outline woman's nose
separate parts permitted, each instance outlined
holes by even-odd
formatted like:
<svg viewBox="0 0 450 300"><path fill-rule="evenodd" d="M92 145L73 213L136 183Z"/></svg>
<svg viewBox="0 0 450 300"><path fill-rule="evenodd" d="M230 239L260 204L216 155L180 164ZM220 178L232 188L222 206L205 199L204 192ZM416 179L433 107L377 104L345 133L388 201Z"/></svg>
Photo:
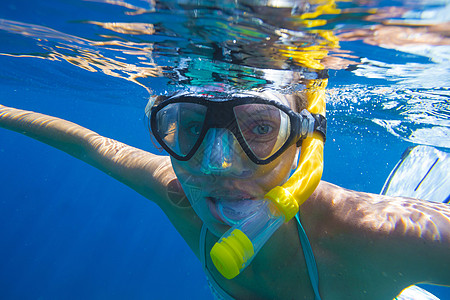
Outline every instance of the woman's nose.
<svg viewBox="0 0 450 300"><path fill-rule="evenodd" d="M201 171L205 174L227 174L233 170L233 168L240 156L240 153L237 153L239 147L235 137L228 129L218 128L210 128L207 133L204 140L203 157L201 165Z"/></svg>

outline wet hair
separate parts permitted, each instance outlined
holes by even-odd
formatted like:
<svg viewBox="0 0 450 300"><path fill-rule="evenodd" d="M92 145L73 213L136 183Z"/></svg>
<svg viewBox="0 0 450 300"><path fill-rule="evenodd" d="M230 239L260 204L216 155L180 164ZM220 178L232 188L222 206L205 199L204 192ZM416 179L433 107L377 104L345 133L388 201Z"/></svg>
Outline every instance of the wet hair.
<svg viewBox="0 0 450 300"><path fill-rule="evenodd" d="M308 101L306 96L306 92L302 91L298 92L296 92L292 94L286 95L286 97L289 103L292 110L296 112L300 112L304 109L306 109L308 105Z"/></svg>

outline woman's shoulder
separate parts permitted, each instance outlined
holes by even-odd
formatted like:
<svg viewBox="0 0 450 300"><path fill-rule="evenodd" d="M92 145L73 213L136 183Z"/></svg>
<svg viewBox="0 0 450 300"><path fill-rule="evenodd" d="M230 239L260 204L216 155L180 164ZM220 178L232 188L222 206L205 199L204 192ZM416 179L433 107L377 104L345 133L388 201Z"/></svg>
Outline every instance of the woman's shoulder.
<svg viewBox="0 0 450 300"><path fill-rule="evenodd" d="M316 226L322 224L321 228L326 228L339 234L346 235L356 235L364 239L373 241L382 239L386 241L395 242L401 240L406 243L414 244L426 242L435 244L448 245L450 241L450 205L406 197L396 197L360 192L345 189L329 183L322 182L310 203L310 209L318 215Z"/></svg>

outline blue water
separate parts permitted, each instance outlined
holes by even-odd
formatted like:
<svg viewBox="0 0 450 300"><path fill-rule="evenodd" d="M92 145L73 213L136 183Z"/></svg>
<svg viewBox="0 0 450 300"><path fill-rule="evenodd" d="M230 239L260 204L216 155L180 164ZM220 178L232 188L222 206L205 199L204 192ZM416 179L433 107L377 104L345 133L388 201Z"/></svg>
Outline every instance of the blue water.
<svg viewBox="0 0 450 300"><path fill-rule="evenodd" d="M98 170L48 146L16 133L0 129L0 298L8 299L212 299L203 272L196 258L157 206ZM414 85L407 75L393 79L359 75L347 70L331 70L330 75L330 101L328 107L329 130L325 150L325 167L323 179L349 189L379 193L385 180L405 149L421 140L414 129L431 129L448 134L449 98L448 81L434 86ZM36 111L72 121L106 136L154 153L159 153L150 140L144 113L149 91L122 75L115 78L99 71L91 72L62 60L35 58L46 53L44 42L2 29L0 33L0 53L9 55L0 55L0 104ZM125 8L100 2L54 0L42 2L3 0L0 5L0 19L39 25L85 39L100 40L105 31L93 26L87 26L84 21L146 22L157 23L169 17L165 14L132 16L124 14ZM432 68L437 64L428 57L375 47L357 41L340 44L353 51L354 55L388 63L403 64L413 63ZM150 77L139 81L155 92L163 91L168 81L163 77ZM150 37L129 37L129 41L139 43L170 39L157 35ZM440 139L430 139L427 143L448 150L449 146ZM450 291L443 289L434 289L441 299L450 299ZM88 45L93 52L97 51L113 58L115 53ZM425 114L424 121L411 122L418 110ZM172 59L171 55L155 55L158 63ZM130 55L127 62L141 66L138 58ZM374 86L389 89L386 93L372 91ZM127 1L134 5L148 5L147 1ZM399 121L401 126L389 127L387 121ZM416 103L417 94L428 95ZM50 41L46 47L64 44ZM431 103L432 107L428 112L423 103ZM359 100L353 101L357 87ZM449 72L440 75L450 79ZM18 57L25 54L35 57Z"/></svg>

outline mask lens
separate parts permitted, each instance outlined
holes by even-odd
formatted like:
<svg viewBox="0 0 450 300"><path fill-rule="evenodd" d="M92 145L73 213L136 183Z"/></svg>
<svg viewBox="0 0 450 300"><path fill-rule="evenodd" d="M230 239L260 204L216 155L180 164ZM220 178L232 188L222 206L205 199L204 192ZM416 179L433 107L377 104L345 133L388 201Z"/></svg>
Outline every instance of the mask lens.
<svg viewBox="0 0 450 300"><path fill-rule="evenodd" d="M255 104L238 105L234 109L234 113L241 133L247 145L256 157L263 160L268 158L277 152L286 142L291 132L289 116L284 112L275 106L267 104Z"/></svg>
<svg viewBox="0 0 450 300"><path fill-rule="evenodd" d="M203 105L192 103L171 103L166 106L156 113L156 117L157 129L157 133L164 143L175 153L180 156L186 156L192 149L195 144L198 140L205 122L207 108Z"/></svg>

